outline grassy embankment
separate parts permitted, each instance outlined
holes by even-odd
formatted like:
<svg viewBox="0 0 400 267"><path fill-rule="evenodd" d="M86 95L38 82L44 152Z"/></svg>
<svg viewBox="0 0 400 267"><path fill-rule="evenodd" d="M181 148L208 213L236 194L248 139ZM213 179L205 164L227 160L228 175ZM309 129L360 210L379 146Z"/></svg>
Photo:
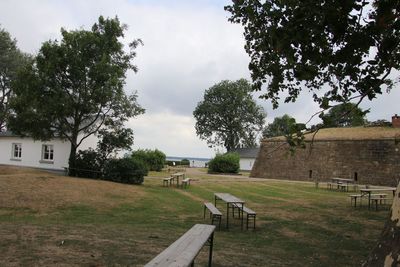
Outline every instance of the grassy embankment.
<svg viewBox="0 0 400 267"><path fill-rule="evenodd" d="M160 177L167 174L152 173L141 186L126 185L85 179L64 177L34 170L6 168L0 166L0 258L0 266L69 266L73 265L94 266L141 266L160 252L196 223L208 223L203 218L202 201L212 201L214 192L228 192L245 200L247 205L257 212L257 230L240 231L240 221L234 220L230 230L216 231L213 266L359 266L375 243L383 227L388 211L369 211L365 208L355 209L351 207L346 193L328 191L323 188L317 189L310 183L277 181L256 179L210 176L201 171L191 175L195 180L189 189L163 188ZM205 247L196 260L197 266L205 266L209 249Z"/></svg>

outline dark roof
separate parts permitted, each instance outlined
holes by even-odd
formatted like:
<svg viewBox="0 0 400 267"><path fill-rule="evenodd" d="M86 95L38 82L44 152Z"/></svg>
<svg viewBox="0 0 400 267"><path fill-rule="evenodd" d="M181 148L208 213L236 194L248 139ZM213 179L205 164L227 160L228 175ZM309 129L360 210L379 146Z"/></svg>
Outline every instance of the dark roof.
<svg viewBox="0 0 400 267"><path fill-rule="evenodd" d="M256 158L258 154L260 148L238 148L231 152L237 152L240 156L242 158Z"/></svg>
<svg viewBox="0 0 400 267"><path fill-rule="evenodd" d="M10 131L2 131L4 132L0 132L0 137L17 137L19 136L15 134Z"/></svg>

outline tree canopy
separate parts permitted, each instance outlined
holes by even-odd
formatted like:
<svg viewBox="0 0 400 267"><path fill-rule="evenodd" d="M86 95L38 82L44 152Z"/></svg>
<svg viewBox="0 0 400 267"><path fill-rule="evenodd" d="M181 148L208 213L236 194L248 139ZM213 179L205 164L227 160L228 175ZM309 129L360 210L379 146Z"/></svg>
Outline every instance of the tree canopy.
<svg viewBox="0 0 400 267"><path fill-rule="evenodd" d="M10 107L9 102L12 92L11 83L16 77L18 70L27 64L29 60L29 56L18 49L16 44L16 40L12 39L9 33L4 29L0 28L0 132L5 129L7 120L10 113Z"/></svg>
<svg viewBox="0 0 400 267"><path fill-rule="evenodd" d="M332 107L327 113L322 115L321 117L323 121L323 126L321 126L325 128L338 127L348 127L361 126L366 125L367 121L365 117L369 110L364 111L355 104L353 103L345 103Z"/></svg>
<svg viewBox="0 0 400 267"><path fill-rule="evenodd" d="M129 44L130 50L126 52L121 40L127 27L119 22L118 18L106 19L100 16L97 23L93 25L91 30L82 30L68 31L61 28L62 40L48 41L44 43L33 62L20 72L13 86L14 96L11 103L14 111L10 120L10 127L15 133L29 135L36 139L46 140L56 136L69 140L71 144L71 151L69 161L69 167L73 171L77 147L85 139L105 126L119 128L127 119L145 112L138 103L136 94L126 95L124 91L126 73L129 69L136 71L137 67L130 62L136 56L135 49L141 41L135 40Z"/></svg>
<svg viewBox="0 0 400 267"><path fill-rule="evenodd" d="M359 102L366 98L372 99L385 90L390 90L396 81L400 67L400 1L368 0L338 1L334 0L318 1L307 0L303 1L273 0L266 1L254 0L235 0L231 5L224 7L232 14L230 21L244 25L245 48L251 59L249 66L255 90L262 90L262 85L267 84L266 92L261 96L272 101L274 108L278 107L281 92L285 92L285 102L295 101L300 93L305 87L313 93L313 98L324 110L336 102L346 102L357 97Z"/></svg>
<svg viewBox="0 0 400 267"><path fill-rule="evenodd" d="M203 101L199 102L193 113L196 120L195 128L197 135L211 146L224 146L228 152L239 147L252 147L256 146L257 135L262 130L266 115L262 107L257 105L251 94L251 85L245 78L235 81L224 80L208 89L205 92Z"/></svg>
<svg viewBox="0 0 400 267"><path fill-rule="evenodd" d="M293 133L294 132L294 128L296 128L296 120L292 117L286 114L281 117L276 117L273 122L268 124L264 129L263 132L263 137L267 138L279 136L286 136Z"/></svg>

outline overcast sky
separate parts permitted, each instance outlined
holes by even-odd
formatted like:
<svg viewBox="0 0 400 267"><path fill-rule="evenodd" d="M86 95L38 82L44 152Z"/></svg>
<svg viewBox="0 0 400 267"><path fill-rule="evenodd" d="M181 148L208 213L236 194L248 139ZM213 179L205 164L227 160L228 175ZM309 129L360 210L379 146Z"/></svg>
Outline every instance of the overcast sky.
<svg viewBox="0 0 400 267"><path fill-rule="evenodd" d="M146 113L129 121L128 125L135 131L135 143L133 149L157 148L170 156L203 157L213 157L216 149L208 148L206 142L198 139L194 128L195 122L192 113L198 102L202 100L204 91L222 80L236 80L242 78L251 78L247 67L249 59L243 48L244 44L241 26L228 23L229 14L222 8L231 1L221 0L115 0L111 1L101 0L90 1L70 0L66 1L44 0L30 1L0 0L0 27L4 28L17 40L19 48L25 52L36 54L43 42L50 39L60 39L60 27L70 30L82 28L89 29L97 20L99 16L112 17L116 16L129 27L125 35L125 43L137 38L141 38L145 45L137 49L137 57L134 62L140 70L137 74L129 73L126 82L126 93L138 92L139 103L146 109ZM267 122L272 122L275 117L286 113L294 117L300 122L306 122L318 109L308 94L304 92L296 103L280 105L279 109L273 111L270 102L263 100L258 100L267 113ZM389 94L384 94L372 102L363 103L362 108L370 108L369 120L383 119L390 120L395 113L400 113L400 109L397 103L400 99L400 91L396 88Z"/></svg>

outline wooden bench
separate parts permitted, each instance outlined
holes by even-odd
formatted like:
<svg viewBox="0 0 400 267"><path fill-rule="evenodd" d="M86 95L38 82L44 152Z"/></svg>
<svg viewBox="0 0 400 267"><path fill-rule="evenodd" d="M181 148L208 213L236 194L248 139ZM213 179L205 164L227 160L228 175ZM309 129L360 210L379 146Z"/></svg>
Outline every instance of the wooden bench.
<svg viewBox="0 0 400 267"><path fill-rule="evenodd" d="M383 201L384 205L386 203L387 195L388 194L383 193L381 194L371 194L370 202L371 200L371 202L375 202L376 210L377 212L378 208L378 204L382 204Z"/></svg>
<svg viewBox="0 0 400 267"><path fill-rule="evenodd" d="M190 184L191 179L190 178L186 178L182 180L181 184L182 188L185 188L191 185Z"/></svg>
<svg viewBox="0 0 400 267"><path fill-rule="evenodd" d="M222 214L213 204L209 202L205 202L204 205L204 216L203 216L205 219L205 215L206 209L208 209L211 219L211 224L214 224L214 222L218 222L218 228L220 229L221 226Z"/></svg>
<svg viewBox="0 0 400 267"><path fill-rule="evenodd" d="M169 177L167 178L163 178L163 186L168 186L172 185L173 177Z"/></svg>
<svg viewBox="0 0 400 267"><path fill-rule="evenodd" d="M212 254L215 225L196 224L189 230L167 248L159 254L153 259L144 266L147 267L162 267L166 266L183 267L194 266L194 260L204 245L207 243L210 248L209 251L209 255L208 266L210 267L212 262Z"/></svg>
<svg viewBox="0 0 400 267"><path fill-rule="evenodd" d="M360 201L360 205L361 203L362 195L360 194L352 194L354 195L349 195L349 196L351 200L351 205L353 205L353 200L354 202L354 206L355 208L357 204L357 200L359 197Z"/></svg>
<svg viewBox="0 0 400 267"><path fill-rule="evenodd" d="M235 208L237 208L239 212L238 213L240 219L241 214L240 216L241 212L239 211L242 211L247 214L246 219L246 229L248 229L249 224L249 220L252 219L253 219L253 229L255 229L256 217L256 212L245 206L243 206L243 211L241 206L236 204L233 204L232 207L232 212L234 218L235 214Z"/></svg>

